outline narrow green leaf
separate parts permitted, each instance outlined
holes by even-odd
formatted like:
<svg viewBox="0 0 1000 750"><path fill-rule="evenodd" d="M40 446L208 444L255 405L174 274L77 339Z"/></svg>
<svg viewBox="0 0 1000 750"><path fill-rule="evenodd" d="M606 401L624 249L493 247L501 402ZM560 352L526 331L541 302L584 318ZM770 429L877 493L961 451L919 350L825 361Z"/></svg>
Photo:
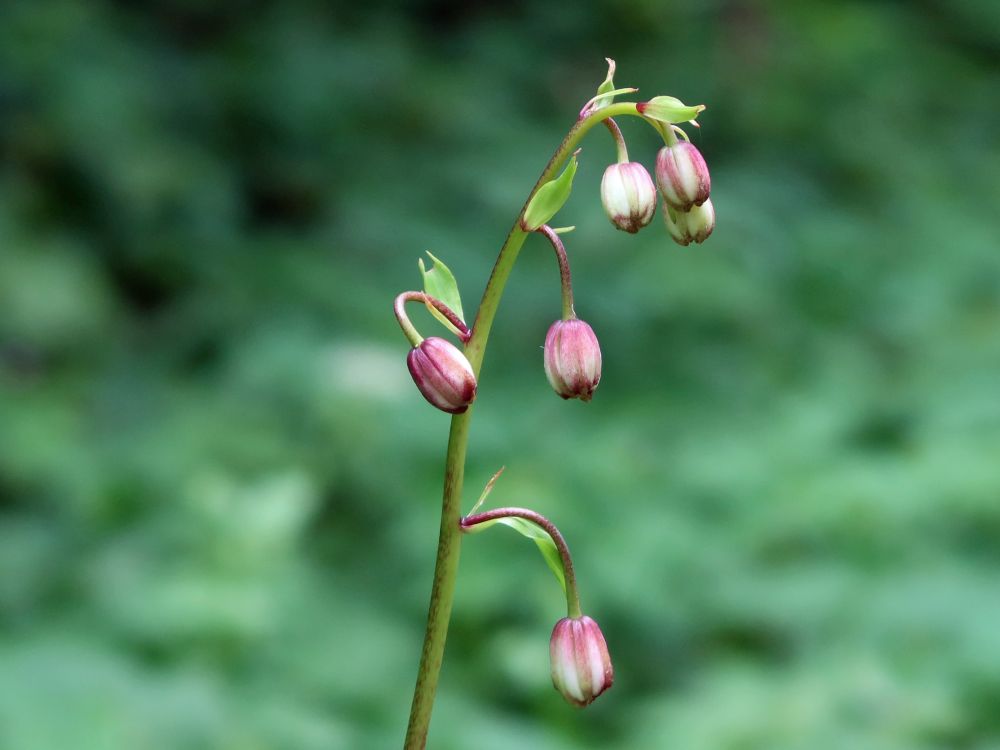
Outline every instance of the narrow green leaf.
<svg viewBox="0 0 1000 750"><path fill-rule="evenodd" d="M513 517L499 518L499 522L515 530L535 542L546 563L557 579L565 595L566 591L565 576L561 558L553 540L546 532L535 524L525 519Z"/></svg>
<svg viewBox="0 0 1000 750"><path fill-rule="evenodd" d="M443 262L428 251L427 254L434 263L430 269L426 269L422 258L418 260L418 265L423 278L424 292L429 295L443 302L458 315L461 320L465 320L458 287L455 277L450 270ZM431 307L432 313L454 331L454 329L441 314Z"/></svg>
<svg viewBox="0 0 1000 750"><path fill-rule="evenodd" d="M605 80L600 85L597 90L598 95L606 94L614 89L613 77L616 65L614 60L610 58L606 58L608 65L608 72ZM594 101L593 106L594 110L599 109L612 103L614 96L601 96Z"/></svg>
<svg viewBox="0 0 1000 750"><path fill-rule="evenodd" d="M573 179L577 170L577 164L576 153L574 153L568 165L560 176L548 182L537 191L529 203L522 220L522 225L525 231L532 232L548 222L562 207L570 196Z"/></svg>
<svg viewBox="0 0 1000 750"><path fill-rule="evenodd" d="M515 530L535 543L542 555L546 563L555 576L563 590L564 596L566 592L565 576L562 561L554 542L546 531L532 522L525 519L514 517L504 517L480 523L467 530L472 533L478 533L497 523L503 524Z"/></svg>
<svg viewBox="0 0 1000 750"><path fill-rule="evenodd" d="M506 467L502 466L492 477L485 486L483 491L475 504L469 513L470 516L475 513L488 497L492 491L496 482L504 471Z"/></svg>

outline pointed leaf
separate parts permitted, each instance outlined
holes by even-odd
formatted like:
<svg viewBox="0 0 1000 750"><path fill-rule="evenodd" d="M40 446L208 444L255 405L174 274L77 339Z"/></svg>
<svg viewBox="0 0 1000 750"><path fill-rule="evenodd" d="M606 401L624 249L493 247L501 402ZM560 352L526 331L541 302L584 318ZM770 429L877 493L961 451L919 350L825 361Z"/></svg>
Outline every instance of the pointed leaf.
<svg viewBox="0 0 1000 750"><path fill-rule="evenodd" d="M613 78L616 66L615 61L610 58L606 58L608 65L608 71L605 81L597 88L597 95L606 94L614 89ZM602 96L595 100L593 104L593 110L599 109L612 103L614 97L612 96Z"/></svg>
<svg viewBox="0 0 1000 750"><path fill-rule="evenodd" d="M425 267L423 259L418 259L418 265L423 278L425 293L441 301L457 314L461 320L465 320L458 287L455 277L450 270L443 262L428 251L427 255L431 258L433 265L428 271ZM437 318L443 322L454 332L454 328L440 313L429 306Z"/></svg>
<svg viewBox="0 0 1000 750"><path fill-rule="evenodd" d="M560 176L548 182L537 191L529 203L522 219L522 226L525 231L531 232L536 230L549 221L562 207L570 195L573 181L577 168L576 152L574 153L568 165Z"/></svg>
<svg viewBox="0 0 1000 750"><path fill-rule="evenodd" d="M487 498L492 491L496 482L504 471L506 467L502 466L492 477L486 484L482 493L470 512L469 515L474 514Z"/></svg>

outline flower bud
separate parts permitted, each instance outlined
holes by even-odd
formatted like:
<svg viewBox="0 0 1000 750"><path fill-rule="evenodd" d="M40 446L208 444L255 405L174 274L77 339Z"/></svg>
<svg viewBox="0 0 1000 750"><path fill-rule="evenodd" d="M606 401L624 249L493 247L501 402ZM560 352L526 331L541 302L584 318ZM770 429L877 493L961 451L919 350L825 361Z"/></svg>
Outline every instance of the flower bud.
<svg viewBox="0 0 1000 750"><path fill-rule="evenodd" d="M544 369L549 382L556 393L565 399L578 398L589 402L600 380L602 360L599 343L591 327L584 321L574 318L569 320L558 320L549 328L544 345Z"/></svg>
<svg viewBox="0 0 1000 750"><path fill-rule="evenodd" d="M552 678L555 688L570 702L581 707L589 704L613 683L613 669L605 640L596 622L587 615L576 618L562 618L554 627L550 642Z"/></svg>
<svg viewBox="0 0 1000 750"><path fill-rule="evenodd" d="M618 229L631 233L635 233L651 221L656 207L656 189L648 172L642 164L635 162L623 162L608 166L603 176L601 184L601 198L605 212L611 221Z"/></svg>
<svg viewBox="0 0 1000 750"><path fill-rule="evenodd" d="M672 238L680 245L686 246L692 242L701 243L711 234L714 228L716 219L714 208L710 198L700 206L693 206L688 212L675 211L669 208L663 212L665 223Z"/></svg>
<svg viewBox="0 0 1000 750"><path fill-rule="evenodd" d="M462 352L448 341L437 337L428 337L410 351L407 357L407 366L416 385L427 401L440 410L454 414L463 413L474 400L477 388L476 380L471 365Z"/></svg>
<svg viewBox="0 0 1000 750"><path fill-rule="evenodd" d="M710 177L705 160L694 145L686 141L680 141L670 146L664 146L658 153L656 163L656 177L658 185L666 203L672 207L681 211L688 211L693 205L701 206L709 197L711 184Z"/></svg>

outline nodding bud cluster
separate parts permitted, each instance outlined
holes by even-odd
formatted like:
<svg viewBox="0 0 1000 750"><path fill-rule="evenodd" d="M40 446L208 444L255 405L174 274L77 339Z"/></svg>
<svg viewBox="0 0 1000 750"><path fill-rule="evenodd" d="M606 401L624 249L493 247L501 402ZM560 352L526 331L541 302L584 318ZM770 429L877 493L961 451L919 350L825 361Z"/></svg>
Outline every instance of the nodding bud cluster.
<svg viewBox="0 0 1000 750"><path fill-rule="evenodd" d="M667 207L663 214L665 223L672 238L680 245L687 246L692 242L701 243L711 234L715 225L715 211L711 200L707 199L701 206L693 206L689 211L684 212Z"/></svg>
<svg viewBox="0 0 1000 750"><path fill-rule="evenodd" d="M457 414L465 412L476 396L477 382L470 363L459 349L446 340L436 337L428 337L412 349L407 356L407 365L415 383L426 400L437 408L448 413Z"/></svg>
<svg viewBox="0 0 1000 750"><path fill-rule="evenodd" d="M622 162L608 166L603 176L601 184L601 198L604 210L610 220L618 229L634 234L650 223L656 209L656 190L651 177L643 165L637 162Z"/></svg>
<svg viewBox="0 0 1000 750"><path fill-rule="evenodd" d="M602 356L598 340L591 327L585 322L574 317L567 320L558 320L549 328L544 345L544 368L548 381L557 394L564 399L578 398L584 401L590 401L601 377Z"/></svg>
<svg viewBox="0 0 1000 750"><path fill-rule="evenodd" d="M581 707L588 705L613 683L613 669L605 640L596 622L586 615L576 618L562 618L554 627L550 641L551 670L554 687L570 702Z"/></svg>
<svg viewBox="0 0 1000 750"><path fill-rule="evenodd" d="M704 158L694 145L686 141L680 141L659 149L656 162L656 180L666 205L664 218L672 238L681 245L687 245L692 242L700 243L710 235L715 225L715 213L709 197L711 186L710 175Z"/></svg>

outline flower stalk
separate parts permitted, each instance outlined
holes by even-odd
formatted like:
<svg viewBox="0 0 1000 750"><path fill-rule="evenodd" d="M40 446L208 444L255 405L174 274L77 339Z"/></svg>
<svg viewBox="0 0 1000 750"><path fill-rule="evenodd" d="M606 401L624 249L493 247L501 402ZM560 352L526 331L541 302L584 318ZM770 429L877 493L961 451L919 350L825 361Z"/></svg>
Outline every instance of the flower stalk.
<svg viewBox="0 0 1000 750"><path fill-rule="evenodd" d="M455 328L464 346L463 361L467 361L474 384L479 378L491 330L507 282L527 235L534 229L545 235L554 249L560 268L563 319L555 325L584 324L575 317L569 267L564 246L547 222L567 198L576 167L575 157L564 173L563 168L578 151L577 145L594 126L604 122L616 140L619 162L628 163L628 153L621 132L612 117L638 116L654 127L669 144L675 137L669 126L664 134L664 124L692 119L701 109L686 107L670 97L658 97L645 103L613 102L613 96L636 89L613 89L614 62L610 60L608 76L597 96L589 101L552 156L529 193L501 247L481 299L471 330L445 303L421 292L406 292L395 299L394 312L411 346L427 348L432 339L423 339L405 315L404 303L418 300L432 307ZM461 518L461 502L470 427L474 404L471 399L452 412L447 449L438 544L425 633L404 746L404 750L421 750L425 747L443 656L454 596L462 534L473 526L502 518L520 518L538 525L550 535L562 562L569 618L573 628L583 629L575 641L560 634L570 626L557 625L554 644L596 643L600 630L582 615L574 570L564 538L546 518L524 508L502 508ZM592 344L567 343L564 351L553 344L552 361L559 373L556 391L564 398L588 399L600 376L599 350L595 338ZM597 661L576 659L574 650L568 646L553 651L553 681L567 699L583 705L609 686L612 676L605 646L600 661L608 665L604 677L587 683L582 693L572 682L575 672ZM414 377L425 396L439 408L452 407L428 367L446 358L458 362L455 353L442 349L427 352L430 364L423 364ZM570 369L589 376L583 386L576 382L583 376L569 378ZM597 351L597 358L577 356L584 349Z"/></svg>
<svg viewBox="0 0 1000 750"><path fill-rule="evenodd" d="M530 509L515 507L505 507L466 516L459 521L463 531L471 530L477 525L505 518L519 518L532 522L544 530L551 538L559 554L563 569L568 617L577 618L582 615L577 583L571 556L565 539L554 524L544 516Z"/></svg>
<svg viewBox="0 0 1000 750"><path fill-rule="evenodd" d="M467 342L472 333L461 318L443 302L423 292L415 291L408 291L400 294L395 298L393 307L395 316L405 335L413 347L419 346L423 339L412 324L405 312L405 303L413 301L419 301L436 309L456 328L459 337L463 342Z"/></svg>
<svg viewBox="0 0 1000 750"><path fill-rule="evenodd" d="M537 231L545 236L550 242L556 256L560 274L562 309L562 319L567 320L575 318L571 274L568 258L564 245L557 233L549 225L542 225Z"/></svg>
<svg viewBox="0 0 1000 750"><path fill-rule="evenodd" d="M452 417L445 463L445 476L438 547L424 639L406 736L403 750L424 750L443 656L454 595L460 551L460 509L469 429L474 406ZM539 188L557 175L584 136L596 125L610 117L639 114L633 101L608 105L580 119L573 125L548 162L517 215L499 253L483 294L465 351L477 380L480 373L490 332L508 279L528 233L520 226L524 210Z"/></svg>

